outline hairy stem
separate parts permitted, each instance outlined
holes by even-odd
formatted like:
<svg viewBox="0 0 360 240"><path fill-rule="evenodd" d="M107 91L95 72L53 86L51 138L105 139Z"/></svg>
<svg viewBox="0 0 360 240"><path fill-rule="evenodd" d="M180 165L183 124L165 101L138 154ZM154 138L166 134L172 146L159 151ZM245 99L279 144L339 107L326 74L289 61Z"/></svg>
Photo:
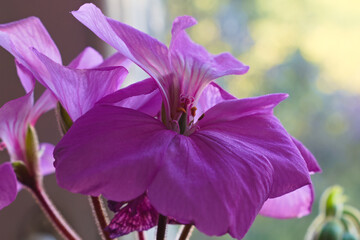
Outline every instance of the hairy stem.
<svg viewBox="0 0 360 240"><path fill-rule="evenodd" d="M158 226L156 238L156 240L165 240L166 229L167 221L167 217L162 215L159 215Z"/></svg>
<svg viewBox="0 0 360 240"><path fill-rule="evenodd" d="M100 197L101 196L97 197L89 196L89 201L92 208L93 215L95 219L98 229L100 235L102 239L103 240L110 240L113 238L110 238L109 233L105 231L105 229L109 222L107 214Z"/></svg>
<svg viewBox="0 0 360 240"><path fill-rule="evenodd" d="M186 225L182 228L180 229L181 233L178 239L179 240L189 240L191 236L194 229L194 226L192 224L188 224Z"/></svg>
<svg viewBox="0 0 360 240"><path fill-rule="evenodd" d="M81 239L68 224L61 215L55 207L41 186L36 186L32 188L30 188L30 189L33 194L34 197L49 220L53 225L57 231L64 239L69 240L79 240Z"/></svg>

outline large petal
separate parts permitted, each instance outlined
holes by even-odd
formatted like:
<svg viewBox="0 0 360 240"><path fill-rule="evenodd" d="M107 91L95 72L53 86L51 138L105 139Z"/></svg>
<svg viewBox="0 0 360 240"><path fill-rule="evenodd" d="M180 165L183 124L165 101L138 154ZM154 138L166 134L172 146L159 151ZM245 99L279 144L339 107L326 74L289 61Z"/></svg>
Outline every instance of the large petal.
<svg viewBox="0 0 360 240"><path fill-rule="evenodd" d="M5 207L7 206L15 200L17 193L17 183L16 176L10 163L5 163L0 165L0 210Z"/></svg>
<svg viewBox="0 0 360 240"><path fill-rule="evenodd" d="M193 42L189 37L185 31L185 29L189 28L197 23L195 19L189 16L184 16L175 18L172 29L172 38L170 46L171 60L172 67L177 74L175 75L180 79L174 79L174 81L179 81L182 92L197 99L199 94L200 94L204 88L210 81L225 75L236 74L244 74L248 71L249 67L245 65L236 59L229 53L225 53L218 55L212 55L203 47Z"/></svg>
<svg viewBox="0 0 360 240"><path fill-rule="evenodd" d="M273 184L269 197L274 198L295 190L303 186L311 183L308 170L307 165L300 152L290 136L286 131L277 118L273 114L273 108L280 102L288 96L285 94L273 94L260 97L226 101L218 104L205 112L203 119L199 121L198 127L203 131L211 130L212 132L225 133L232 137L234 137L243 143L244 147L239 149L239 151L254 151L270 161L274 169Z"/></svg>
<svg viewBox="0 0 360 240"><path fill-rule="evenodd" d="M12 160L24 160L25 158L23 155L25 147L25 136L27 128L29 116L33 105L33 93L32 91L25 95L16 99L8 102L1 107L0 112L0 137L5 144L8 151Z"/></svg>
<svg viewBox="0 0 360 240"><path fill-rule="evenodd" d="M304 159L306 161L309 172L312 173L321 172L321 169L313 154L298 140L296 138L292 137L292 139L295 145L296 145Z"/></svg>
<svg viewBox="0 0 360 240"><path fill-rule="evenodd" d="M286 194L282 196L275 198L271 198L266 201L263 206L260 212L261 215L274 218L286 219L287 218L299 218L309 214L311 211L314 198L314 193L312 185L306 185L292 192Z"/></svg>
<svg viewBox="0 0 360 240"><path fill-rule="evenodd" d="M55 95L62 105L67 111L72 119L74 121L94 106L95 103L103 97L119 89L120 85L123 81L127 74L127 70L122 67L113 67L97 69L85 69L81 70L69 68L56 63L34 49L34 51L46 67L48 71L49 75L43 79L47 88Z"/></svg>
<svg viewBox="0 0 360 240"><path fill-rule="evenodd" d="M213 82L207 86L204 90L199 99L197 107L197 111L198 115L197 118L206 111L217 104L227 100L235 100L236 98L227 92L218 85ZM302 156L306 162L310 173L321 172L321 169L313 154L298 140L292 136L291 137L294 143L299 150Z"/></svg>
<svg viewBox="0 0 360 240"><path fill-rule="evenodd" d="M31 48L35 48L48 57L57 63L61 63L61 56L55 44L39 19L35 17L31 17L6 24L0 24L0 45L12 54L20 63L33 72L34 76L39 80L39 75L36 73L43 74L47 71L42 64L32 51Z"/></svg>
<svg viewBox="0 0 360 240"><path fill-rule="evenodd" d="M273 171L271 164L265 157L249 148L240 140L221 132L207 130L197 132L189 137L181 135L176 136L166 150L165 155L167 159L149 188L148 193L149 198L154 207L162 214L169 216L182 223L192 223L201 231L209 235L222 235L228 232L234 237L238 239L242 238L246 233L268 195L271 188Z"/></svg>
<svg viewBox="0 0 360 240"><path fill-rule="evenodd" d="M166 129L161 122L146 114L131 109L105 105L97 105L83 116L78 119L56 147L54 152L56 173L59 185L70 191L95 196L102 194L108 199L118 201L129 201L144 193L165 158L163 149L167 146L175 133Z"/></svg>
<svg viewBox="0 0 360 240"><path fill-rule="evenodd" d="M93 68L101 64L103 61L104 60L100 53L91 47L87 47L75 58L74 58L68 66L68 67L76 69L86 69Z"/></svg>
<svg viewBox="0 0 360 240"><path fill-rule="evenodd" d="M105 97L98 102L100 104L105 104L122 107L130 108L147 114L151 116L157 116L161 109L162 98L156 83L152 78L149 78L139 82L135 83L112 94L110 94Z"/></svg>
<svg viewBox="0 0 360 240"><path fill-rule="evenodd" d="M55 172L54 163L53 153L54 149L54 145L49 143L41 143L39 147L40 168L41 175L44 176Z"/></svg>
<svg viewBox="0 0 360 240"><path fill-rule="evenodd" d="M78 11L73 11L72 13L77 19L91 30L103 40L112 46L125 56L137 64L153 77L166 75L168 70L169 70L168 51L166 46L150 36L135 29L129 26L106 17L103 14L95 5L89 3L80 7Z"/></svg>
<svg viewBox="0 0 360 240"><path fill-rule="evenodd" d="M167 91L169 91L163 87L168 85L168 80L164 77L171 75L171 69L168 57L168 48L162 43L153 38L148 35L129 26L106 17L103 14L94 4L84 4L79 10L72 13L77 19L96 34L100 38L119 51L124 56L132 61L144 70L152 77L158 81L161 91L167 102ZM165 103L165 106L169 112L169 103Z"/></svg>

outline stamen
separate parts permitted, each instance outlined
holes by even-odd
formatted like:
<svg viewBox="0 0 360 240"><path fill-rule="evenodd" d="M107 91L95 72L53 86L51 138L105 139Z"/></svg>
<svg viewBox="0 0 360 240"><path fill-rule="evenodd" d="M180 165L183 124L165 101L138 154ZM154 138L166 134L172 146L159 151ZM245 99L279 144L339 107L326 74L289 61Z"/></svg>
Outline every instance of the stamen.
<svg viewBox="0 0 360 240"><path fill-rule="evenodd" d="M204 114L203 114L199 117L198 121L199 121L204 118Z"/></svg>
<svg viewBox="0 0 360 240"><path fill-rule="evenodd" d="M191 114L194 118L195 117L197 108L195 106L191 108Z"/></svg>
<svg viewBox="0 0 360 240"><path fill-rule="evenodd" d="M177 108L177 112L182 112L186 114L186 110L182 107L178 107L180 108Z"/></svg>

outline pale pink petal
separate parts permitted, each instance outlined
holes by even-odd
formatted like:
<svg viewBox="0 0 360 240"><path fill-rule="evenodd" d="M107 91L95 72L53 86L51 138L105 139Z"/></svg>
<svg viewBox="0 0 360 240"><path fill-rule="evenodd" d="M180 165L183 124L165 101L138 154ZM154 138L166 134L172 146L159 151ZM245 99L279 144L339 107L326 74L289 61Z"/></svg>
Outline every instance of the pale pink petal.
<svg viewBox="0 0 360 240"><path fill-rule="evenodd" d="M102 194L109 200L120 201L129 201L139 196L145 192L163 161L167 160L163 150L175 134L173 131L167 130L161 122L146 114L131 109L105 105L97 105L77 120L56 147L54 152L56 173L57 179L60 186L70 191L95 196Z"/></svg>
<svg viewBox="0 0 360 240"><path fill-rule="evenodd" d="M115 106L130 108L147 114L151 116L157 116L161 110L162 98L156 83L152 78L149 78L139 82L135 83L112 94L110 94L105 97L98 102L100 104L107 104Z"/></svg>
<svg viewBox="0 0 360 240"><path fill-rule="evenodd" d="M206 86L201 95L196 106L197 108L197 117L196 119L209 109L219 103L228 100L232 100L237 99L229 93L227 92L214 82L211 82L210 84Z"/></svg>
<svg viewBox="0 0 360 240"><path fill-rule="evenodd" d="M103 59L104 60L101 54L91 47L87 47L75 58L74 58L68 66L68 67L76 69L86 69L93 68L103 63Z"/></svg>
<svg viewBox="0 0 360 240"><path fill-rule="evenodd" d="M118 66L122 66L126 68L127 69L130 67L132 62L130 60L120 53L117 52L115 53L106 59L99 65L97 66L98 68L107 67Z"/></svg>
<svg viewBox="0 0 360 240"><path fill-rule="evenodd" d="M51 60L37 51L33 50L46 67L50 76L43 79L46 87L55 95L62 105L67 111L72 119L74 121L94 106L95 103L103 97L117 90L120 86L127 74L127 70L122 67L112 67L97 69L83 69L81 70L69 68L56 63Z"/></svg>
<svg viewBox="0 0 360 240"><path fill-rule="evenodd" d="M39 147L40 168L40 172L42 176L44 176L55 172L54 163L53 153L54 149L54 145L49 143L41 143Z"/></svg>
<svg viewBox="0 0 360 240"><path fill-rule="evenodd" d="M46 112L55 108L57 101L57 100L53 94L47 89L44 92L36 102L33 107L32 109L28 120L30 125L34 126L39 117Z"/></svg>
<svg viewBox="0 0 360 240"><path fill-rule="evenodd" d="M274 169L273 184L269 197L274 198L285 194L310 183L309 172L305 161L296 146L293 142L291 137L286 131L279 121L272 113L275 106L288 96L285 94L274 94L259 97L225 101L217 105L205 112L204 117L198 124L200 131L205 131L208 129L224 134L228 134L229 138L234 137L245 144L241 149L245 149L254 152L263 156L269 160Z"/></svg>
<svg viewBox="0 0 360 240"><path fill-rule="evenodd" d="M25 67L15 59L15 63L17 71L17 73L24 88L26 92L27 93L33 90L35 86L35 79L32 73Z"/></svg>
<svg viewBox="0 0 360 240"><path fill-rule="evenodd" d="M314 192L311 184L302 187L284 195L276 198L269 198L264 204L260 212L261 215L274 218L286 219L287 218L299 218L307 215L311 213L312 206L314 198Z"/></svg>
<svg viewBox="0 0 360 240"><path fill-rule="evenodd" d="M5 163L0 165L0 210L7 206L15 200L17 193L17 183L16 176L10 163Z"/></svg>
<svg viewBox="0 0 360 240"><path fill-rule="evenodd" d="M0 108L0 137L5 144L10 156L11 160L25 160L24 154L25 144L25 137L28 125L28 121L29 117L33 104L33 93L32 91L25 95L16 99L8 102Z"/></svg>

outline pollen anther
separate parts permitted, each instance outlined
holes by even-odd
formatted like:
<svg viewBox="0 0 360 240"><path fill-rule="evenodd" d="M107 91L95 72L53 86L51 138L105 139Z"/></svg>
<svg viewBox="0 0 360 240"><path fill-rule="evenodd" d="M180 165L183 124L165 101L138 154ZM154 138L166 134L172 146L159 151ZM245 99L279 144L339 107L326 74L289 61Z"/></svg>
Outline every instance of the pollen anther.
<svg viewBox="0 0 360 240"><path fill-rule="evenodd" d="M195 106L191 108L191 114L194 118L195 117L197 108Z"/></svg>
<svg viewBox="0 0 360 240"><path fill-rule="evenodd" d="M183 107L179 107L178 109L177 107L177 111L180 112L186 113L186 111Z"/></svg>

